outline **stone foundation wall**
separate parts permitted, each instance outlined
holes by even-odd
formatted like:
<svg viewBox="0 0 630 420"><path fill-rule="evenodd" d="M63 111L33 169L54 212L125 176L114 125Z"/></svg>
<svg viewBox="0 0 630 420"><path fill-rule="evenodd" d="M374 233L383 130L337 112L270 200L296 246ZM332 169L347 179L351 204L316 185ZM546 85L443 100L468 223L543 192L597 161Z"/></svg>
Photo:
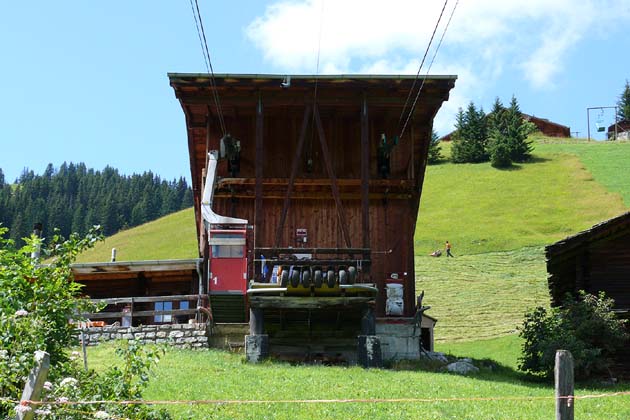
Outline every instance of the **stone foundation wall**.
<svg viewBox="0 0 630 420"><path fill-rule="evenodd" d="M133 327L112 326L96 327L91 327L83 329L86 344L92 346L103 342L115 340L137 340L143 343L150 344L166 344L182 348L209 348L209 337L206 324L169 324L167 325L152 325ZM81 338L81 334L79 330L79 339Z"/></svg>

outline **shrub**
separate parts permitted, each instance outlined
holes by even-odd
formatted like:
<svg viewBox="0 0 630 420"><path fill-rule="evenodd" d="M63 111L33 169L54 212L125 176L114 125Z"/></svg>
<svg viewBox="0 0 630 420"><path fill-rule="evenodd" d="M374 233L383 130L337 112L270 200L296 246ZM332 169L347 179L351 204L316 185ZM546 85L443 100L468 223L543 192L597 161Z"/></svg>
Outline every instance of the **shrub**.
<svg viewBox="0 0 630 420"><path fill-rule="evenodd" d="M51 239L49 249L45 250L45 255L52 258L51 264L43 265L38 260L31 257L31 253L41 246L41 240L35 237L26 239L27 245L18 250L12 240L4 239L8 229L0 227L0 397L19 397L24 385L24 379L32 369L34 351L40 350L49 352L52 367L67 361L66 349L75 339L75 329L69 321L81 312L85 312L93 308L89 301L78 298L80 285L73 282L70 264L79 252L91 246L100 236L97 229L92 229L84 239L72 234L68 241L57 235Z"/></svg>
<svg viewBox="0 0 630 420"><path fill-rule="evenodd" d="M561 307L549 309L539 307L525 314L524 322L519 335L524 339L522 355L519 361L519 369L538 376L549 377L553 375L556 350L561 349L568 350L573 354L576 378L584 379L592 376L609 372L612 364L612 355L623 346L628 338L624 325L625 321L617 318L612 311L614 301L601 293L597 296L580 291L577 298L567 295Z"/></svg>
<svg viewBox="0 0 630 420"><path fill-rule="evenodd" d="M125 418L143 420L171 419L170 415L165 410L142 404L116 404L115 401L137 401L142 399L142 393L148 384L151 369L158 363L159 357L163 350L143 345L136 341L121 341L116 350L116 354L122 361L121 366L113 366L101 373L91 370L85 371L81 365L79 357L73 357L65 366L63 377L59 376L45 390L42 397L43 404L35 409L48 414L48 418L63 419L88 418ZM65 399L72 401L113 401L76 406L70 405L49 404L45 402L61 401Z"/></svg>

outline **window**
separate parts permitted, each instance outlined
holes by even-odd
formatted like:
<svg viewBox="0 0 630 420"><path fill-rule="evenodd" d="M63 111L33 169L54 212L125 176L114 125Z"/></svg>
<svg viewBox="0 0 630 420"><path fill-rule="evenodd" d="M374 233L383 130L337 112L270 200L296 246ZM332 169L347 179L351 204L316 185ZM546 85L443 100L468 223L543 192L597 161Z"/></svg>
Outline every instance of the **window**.
<svg viewBox="0 0 630 420"><path fill-rule="evenodd" d="M186 310L184 309L189 309L189 302L187 301L180 301L179 305L179 309Z"/></svg>
<svg viewBox="0 0 630 420"><path fill-rule="evenodd" d="M172 310L173 306L171 301L165 301L161 302L155 302L154 310L159 311L165 311ZM172 322L172 315L168 314L160 314L154 316L154 323L168 323Z"/></svg>
<svg viewBox="0 0 630 420"><path fill-rule="evenodd" d="M243 258L243 245L212 245L212 258Z"/></svg>

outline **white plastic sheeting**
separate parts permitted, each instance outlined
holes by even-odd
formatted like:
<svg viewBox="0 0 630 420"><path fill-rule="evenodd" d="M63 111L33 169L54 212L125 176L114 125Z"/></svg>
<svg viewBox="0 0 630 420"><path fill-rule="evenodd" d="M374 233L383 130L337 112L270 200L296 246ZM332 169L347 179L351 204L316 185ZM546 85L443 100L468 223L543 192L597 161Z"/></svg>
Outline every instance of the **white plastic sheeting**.
<svg viewBox="0 0 630 420"><path fill-rule="evenodd" d="M249 222L244 219L222 216L215 213L212 209L213 196L216 182L217 155L217 151L208 152L208 160L207 175L203 194L201 204L201 210L203 219L207 228L209 225L222 224L241 224L245 225Z"/></svg>

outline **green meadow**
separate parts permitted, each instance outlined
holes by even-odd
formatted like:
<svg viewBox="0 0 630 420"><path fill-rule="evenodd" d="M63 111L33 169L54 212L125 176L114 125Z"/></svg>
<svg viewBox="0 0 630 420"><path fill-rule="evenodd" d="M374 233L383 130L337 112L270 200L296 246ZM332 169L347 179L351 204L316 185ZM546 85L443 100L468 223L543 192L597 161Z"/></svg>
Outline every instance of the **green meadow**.
<svg viewBox="0 0 630 420"><path fill-rule="evenodd" d="M205 351L167 350L144 397L149 400L256 400L247 404L226 403L203 405L184 403L168 407L177 418L248 419L312 419L364 418L385 419L550 419L554 416L553 385L532 381L516 370L521 344L517 331L525 311L536 306L549 306L544 246L629 210L630 202L630 142L606 143L536 138L533 161L497 171L488 164L443 164L428 166L415 236L416 291L425 290L425 302L432 308L426 313L438 319L435 331L436 350L460 357L472 357L482 371L466 377L440 372L418 362L398 363L386 369L365 370L357 367L297 365L269 361L259 365L244 364L242 354L211 350ZM81 257L81 261L108 261L112 246L119 250L119 260L196 257L194 216L191 208L146 225L117 234ZM581 419L630 419L630 399L624 397L577 399L574 417ZM591 383L577 385L576 396L623 391L630 391L630 385L623 383L612 387ZM113 361L113 346L105 345L89 349L90 364L97 369ZM286 403L279 400L378 399L420 399L428 401ZM454 258L428 256L433 250L443 249L445 240L452 242Z"/></svg>

